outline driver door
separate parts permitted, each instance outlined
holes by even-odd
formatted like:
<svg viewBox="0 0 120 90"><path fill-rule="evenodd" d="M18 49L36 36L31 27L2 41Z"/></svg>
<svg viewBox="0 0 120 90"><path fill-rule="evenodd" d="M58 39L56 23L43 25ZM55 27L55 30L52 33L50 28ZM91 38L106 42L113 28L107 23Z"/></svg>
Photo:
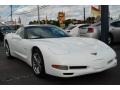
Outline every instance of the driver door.
<svg viewBox="0 0 120 90"><path fill-rule="evenodd" d="M18 33L17 31L15 37L13 37L14 47L15 54L21 59L26 59L27 57L27 44L28 46L27 41L24 37L24 28L20 28L18 31Z"/></svg>

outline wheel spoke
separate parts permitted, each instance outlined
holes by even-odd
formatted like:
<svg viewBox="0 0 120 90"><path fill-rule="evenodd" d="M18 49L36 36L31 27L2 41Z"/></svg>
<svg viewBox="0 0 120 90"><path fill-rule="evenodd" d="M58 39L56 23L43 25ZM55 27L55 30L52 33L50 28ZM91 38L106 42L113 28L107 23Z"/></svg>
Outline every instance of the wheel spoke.
<svg viewBox="0 0 120 90"><path fill-rule="evenodd" d="M41 62L40 61L41 59L38 53L34 53L33 56L33 68L36 74L40 74L41 70L41 63L40 65Z"/></svg>
<svg viewBox="0 0 120 90"><path fill-rule="evenodd" d="M37 73L40 73L39 67L37 67L36 70Z"/></svg>
<svg viewBox="0 0 120 90"><path fill-rule="evenodd" d="M35 61L37 62L37 60L36 55L33 55Z"/></svg>

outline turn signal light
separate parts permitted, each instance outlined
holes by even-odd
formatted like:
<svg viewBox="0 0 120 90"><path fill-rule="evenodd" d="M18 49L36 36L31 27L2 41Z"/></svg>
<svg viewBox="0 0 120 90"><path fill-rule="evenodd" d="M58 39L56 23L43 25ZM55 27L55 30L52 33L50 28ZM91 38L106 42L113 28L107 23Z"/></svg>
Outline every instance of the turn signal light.
<svg viewBox="0 0 120 90"><path fill-rule="evenodd" d="M68 66L64 65L59 65L53 64L52 67L57 69L64 70L68 70Z"/></svg>

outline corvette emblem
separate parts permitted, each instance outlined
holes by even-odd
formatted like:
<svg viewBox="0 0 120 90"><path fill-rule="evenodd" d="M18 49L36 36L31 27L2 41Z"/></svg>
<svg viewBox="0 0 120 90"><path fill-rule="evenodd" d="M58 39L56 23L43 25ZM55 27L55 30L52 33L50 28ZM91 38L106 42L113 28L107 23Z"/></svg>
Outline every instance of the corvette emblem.
<svg viewBox="0 0 120 90"><path fill-rule="evenodd" d="M93 55L97 55L97 51L96 53L90 53Z"/></svg>

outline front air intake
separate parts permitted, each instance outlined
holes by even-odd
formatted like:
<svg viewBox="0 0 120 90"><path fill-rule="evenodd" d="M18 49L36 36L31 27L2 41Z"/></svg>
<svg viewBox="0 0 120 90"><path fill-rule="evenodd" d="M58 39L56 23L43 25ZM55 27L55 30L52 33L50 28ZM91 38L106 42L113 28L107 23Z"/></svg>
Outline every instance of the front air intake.
<svg viewBox="0 0 120 90"><path fill-rule="evenodd" d="M86 66L70 66L69 69L86 69L88 67Z"/></svg>
<svg viewBox="0 0 120 90"><path fill-rule="evenodd" d="M73 75L73 73L63 73L63 75Z"/></svg>

